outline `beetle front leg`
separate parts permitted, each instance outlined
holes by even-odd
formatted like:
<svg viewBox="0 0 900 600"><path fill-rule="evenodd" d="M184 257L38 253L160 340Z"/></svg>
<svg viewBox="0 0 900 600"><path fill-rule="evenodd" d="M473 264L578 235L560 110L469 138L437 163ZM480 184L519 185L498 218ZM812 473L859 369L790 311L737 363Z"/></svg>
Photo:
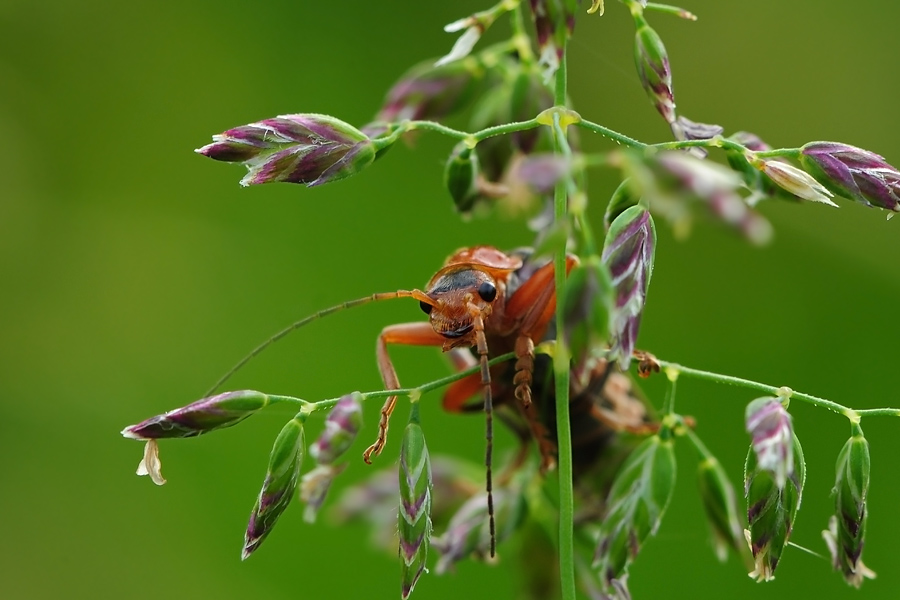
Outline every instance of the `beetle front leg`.
<svg viewBox="0 0 900 600"><path fill-rule="evenodd" d="M442 337L434 331L430 324L425 322L392 325L384 328L378 338L376 348L377 364L386 389L391 390L400 388L399 381L394 367L390 359L387 349L387 344L397 344L421 346L442 346L444 341ZM381 410L377 440L364 452L363 457L366 463L371 464L372 457L380 454L386 443L390 417L396 405L397 396L390 396L385 402Z"/></svg>
<svg viewBox="0 0 900 600"><path fill-rule="evenodd" d="M555 277L554 263L548 263L540 268L511 296L506 306L506 318L517 320L520 333L516 340L515 350L517 357L515 381L516 386L515 395L526 407L531 403L531 386L534 357L534 341L542 339L549 323L554 317L556 308ZM577 257L569 255L566 260L566 269L567 275L578 262Z"/></svg>

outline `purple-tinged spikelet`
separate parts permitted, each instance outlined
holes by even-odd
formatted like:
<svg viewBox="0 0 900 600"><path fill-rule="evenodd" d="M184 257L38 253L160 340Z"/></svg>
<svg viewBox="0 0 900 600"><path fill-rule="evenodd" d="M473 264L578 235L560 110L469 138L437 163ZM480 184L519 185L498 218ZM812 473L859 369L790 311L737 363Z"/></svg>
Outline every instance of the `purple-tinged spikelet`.
<svg viewBox="0 0 900 600"><path fill-rule="evenodd" d="M738 192L742 184L740 177L733 171L715 163L697 158L685 152L673 151L664 151L655 155L654 160L662 170L659 186L664 189L668 180L672 180L672 192L677 195L687 193L685 199L699 200L715 218L736 230L754 244L761 245L768 243L772 236L772 227L766 219L747 205Z"/></svg>
<svg viewBox="0 0 900 600"><path fill-rule="evenodd" d="M346 467L346 463L337 466L334 462L349 450L362 425L362 415L361 394L354 392L339 399L330 412L325 422L324 432L310 445L309 452L318 465L303 476L300 486L300 498L306 505L304 519L308 522L313 522L323 504L333 481Z"/></svg>
<svg viewBox="0 0 900 600"><path fill-rule="evenodd" d="M757 464L758 453L752 445L747 456L745 467L744 490L747 503L748 528L743 532L754 558L754 569L748 574L759 582L771 580L788 543L801 502L806 473L802 449L796 435L792 435L791 464L789 469L784 469L792 474L782 486L778 485L775 472L770 468L762 468Z"/></svg>
<svg viewBox="0 0 900 600"><path fill-rule="evenodd" d="M432 479L430 462L423 431L418 421L418 404L413 404L411 419L404 432L401 444L399 476L400 503L398 513L399 553L401 560L402 586L402 596L404 600L409 597L426 566L426 561L432 530L431 512L432 504Z"/></svg>
<svg viewBox="0 0 900 600"><path fill-rule="evenodd" d="M834 207L838 207L830 198L834 195L830 191L805 171L779 159L764 160L749 154L747 160L781 188L802 199L821 203Z"/></svg>
<svg viewBox="0 0 900 600"><path fill-rule="evenodd" d="M253 390L243 390L223 393L196 401L190 404L127 427L121 432L124 437L139 440L166 438L183 438L192 437L235 425L267 406L269 399L267 395Z"/></svg>
<svg viewBox="0 0 900 600"><path fill-rule="evenodd" d="M851 199L871 207L876 207L900 213L900 173L896 168L889 164L878 154L849 145L832 142L812 142L803 146L800 151L800 161L805 170L828 189L837 195Z"/></svg>
<svg viewBox="0 0 900 600"><path fill-rule="evenodd" d="M780 399L773 397L763 397L753 401L746 407L746 429L752 438L752 446L757 458L757 468L772 472L779 490L783 488L788 478L792 476L794 467L793 448L793 435L791 417Z"/></svg>
<svg viewBox="0 0 900 600"><path fill-rule="evenodd" d="M835 513L830 519L828 528L823 535L830 552L834 568L840 572L848 583L858 589L866 578L875 578L875 573L868 569L862 561L867 515L867 498L870 476L870 459L868 443L857 424L854 428L854 434L845 444L838 457L836 467L836 480L834 489L835 503Z"/></svg>
<svg viewBox="0 0 900 600"><path fill-rule="evenodd" d="M461 141L454 148L449 157L445 166L444 177L444 183L452 198L457 211L464 214L469 213L480 196L478 181L480 172L479 162L477 153L473 147Z"/></svg>
<svg viewBox="0 0 900 600"><path fill-rule="evenodd" d="M456 563L471 556L482 558L490 555L491 542L488 519L487 496L484 492L472 496L453 514L444 533L432 541L432 546L440 555L435 567L435 573L442 574L452 570ZM522 523L527 514L527 505L520 489L509 488L493 491L493 497L498 527L497 542L501 541L513 533Z"/></svg>
<svg viewBox="0 0 900 600"><path fill-rule="evenodd" d="M344 396L334 405L326 419L324 431L310 447L310 454L318 464L331 464L347 451L354 441L362 425L362 414L361 395L358 391Z"/></svg>
<svg viewBox="0 0 900 600"><path fill-rule="evenodd" d="M404 74L388 91L383 105L376 118L378 121L391 122L426 119L439 120L463 108L484 76L486 68L474 58L467 59L436 67L430 62L417 65Z"/></svg>
<svg viewBox="0 0 900 600"><path fill-rule="evenodd" d="M126 427L121 433L124 437L146 442L144 454L137 470L137 475L149 475L152 481L158 485L162 485L166 482L161 473L161 464L159 459L157 439L166 438L188 438L235 425L267 406L269 402L269 396L260 392L248 390L223 393L202 399L185 406L145 420L137 424Z"/></svg>
<svg viewBox="0 0 900 600"><path fill-rule="evenodd" d="M698 481L701 499L710 528L715 552L720 562L725 562L730 552L746 555L746 545L743 534L744 527L741 521L735 491L724 469L715 457L707 456L700 463L698 469Z"/></svg>
<svg viewBox="0 0 900 600"><path fill-rule="evenodd" d="M546 82L550 82L558 69L563 56L563 49L567 40L574 33L575 19L575 14L580 0L530 0L531 15L534 23L539 54L538 62L543 68L543 77ZM595 1L592 5L593 12L600 10L602 15L602 2L599 7Z"/></svg>
<svg viewBox="0 0 900 600"><path fill-rule="evenodd" d="M267 472L263 484L251 513L242 550L242 561L255 552L272 530L278 519L291 502L297 490L303 453L305 447L303 423L300 417L296 417L285 425L277 437L270 455Z"/></svg>
<svg viewBox="0 0 900 600"><path fill-rule="evenodd" d="M595 553L594 566L598 571L605 593L620 598L628 589L623 587L629 564L636 558L641 546L648 537L656 533L674 490L676 471L673 440L671 431L661 430L660 434L646 439L630 455L617 474L607 500L608 511L601 525L598 543Z"/></svg>
<svg viewBox="0 0 900 600"><path fill-rule="evenodd" d="M365 134L350 125L331 116L316 114L296 114L280 116L234 128L214 136L212 143L196 150L200 154L219 161L243 163L250 172L239 182L244 186L275 182L301 183L310 187L349 177L372 163L380 149Z"/></svg>
<svg viewBox="0 0 900 600"><path fill-rule="evenodd" d="M590 376L590 369L580 368L585 365L594 349L603 347L607 339L610 317L614 309L614 290L608 268L597 255L591 255L572 269L566 281L565 305L563 311L563 330L565 342L573 359L573 374L580 374L586 378Z"/></svg>
<svg viewBox="0 0 900 600"><path fill-rule="evenodd" d="M614 308L610 314L611 359L617 360L623 371L627 369L634 349L653 268L656 240L655 226L649 213L644 207L637 205L624 210L612 223L607 233L601 260L609 268L615 299Z"/></svg>
<svg viewBox="0 0 900 600"><path fill-rule="evenodd" d="M640 17L635 37L635 60L640 81L654 106L670 126L676 122L675 102L672 84L672 74L667 52L659 34Z"/></svg>

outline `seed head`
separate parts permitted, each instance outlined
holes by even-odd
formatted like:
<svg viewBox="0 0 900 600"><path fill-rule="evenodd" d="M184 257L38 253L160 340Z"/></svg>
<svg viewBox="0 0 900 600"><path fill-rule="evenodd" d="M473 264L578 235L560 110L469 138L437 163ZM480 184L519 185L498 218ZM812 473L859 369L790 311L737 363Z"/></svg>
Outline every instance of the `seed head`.
<svg viewBox="0 0 900 600"><path fill-rule="evenodd" d="M121 432L124 437L139 440L166 438L184 438L196 436L235 425L267 406L269 399L267 395L253 390L243 390L223 393L196 401L188 405L151 418L134 425L128 426Z"/></svg>
<svg viewBox="0 0 900 600"><path fill-rule="evenodd" d="M457 211L464 214L469 213L480 196L478 182L480 170L478 156L475 149L461 141L454 148L445 166L444 177L445 184L453 200Z"/></svg>
<svg viewBox="0 0 900 600"><path fill-rule="evenodd" d="M712 216L736 230L752 243L759 245L767 244L772 238L772 227L766 219L747 205L737 191L743 186L740 176L733 171L716 163L701 159L684 152L676 151L666 151L656 154L652 159L656 164L658 173L657 186L664 193L682 202L699 201ZM651 208L655 198L650 198Z"/></svg>
<svg viewBox="0 0 900 600"><path fill-rule="evenodd" d="M636 30L635 45L635 60L639 77L644 88L657 110L670 125L676 122L675 104L672 83L672 75L668 55L664 45L658 33L644 21Z"/></svg>
<svg viewBox="0 0 900 600"><path fill-rule="evenodd" d="M286 424L277 437L270 455L267 472L263 484L251 513L246 533L242 554L242 561L255 552L272 530L278 519L291 502L297 490L302 459L305 445L303 425L300 418L295 418Z"/></svg>
<svg viewBox="0 0 900 600"><path fill-rule="evenodd" d="M793 444L791 453L794 462L791 469L793 476L788 479L782 487L778 485L774 472L767 468L760 468L757 462L758 452L751 445L745 466L745 494L747 502L748 529L743 532L753 555L755 568L748 574L759 582L773 580L775 570L787 545L800 506L805 478L805 464L801 447L797 437L793 434Z"/></svg>
<svg viewBox="0 0 900 600"><path fill-rule="evenodd" d="M335 404L325 421L325 429L319 437L310 447L310 455L321 465L331 465L349 449L356 437L362 425L362 415L361 394L355 392L344 396Z"/></svg>
<svg viewBox="0 0 900 600"><path fill-rule="evenodd" d="M643 206L632 206L621 213L612 223L607 234L602 255L602 262L608 267L615 296L615 304L610 314L611 358L618 360L621 370L628 368L640 326L640 322L653 269L656 240L655 226L649 213Z"/></svg>
<svg viewBox="0 0 900 600"><path fill-rule="evenodd" d="M744 527L740 519L735 491L724 470L716 458L709 456L701 461L698 470L698 481L701 499L710 528L715 552L720 562L726 562L729 552L746 553L743 531Z"/></svg>
<svg viewBox="0 0 900 600"><path fill-rule="evenodd" d="M835 514L830 518L828 530L822 532L831 555L834 568L842 573L846 581L858 589L865 578L874 578L876 574L866 567L862 561L867 515L867 498L870 476L870 460L868 443L857 425L855 434L845 444L838 457L836 467L836 481L834 489L835 501Z"/></svg>
<svg viewBox="0 0 900 600"><path fill-rule="evenodd" d="M833 142L811 142L801 148L800 161L805 170L832 192L840 196L848 198L869 206L900 212L900 172L875 153L852 146Z"/></svg>
<svg viewBox="0 0 900 600"><path fill-rule="evenodd" d="M778 160L764 160L753 157L748 157L749 162L766 175L779 186L799 198L826 204L834 207L838 207L830 198L833 194L806 172L785 162Z"/></svg>
<svg viewBox="0 0 900 600"><path fill-rule="evenodd" d="M774 397L763 397L753 401L746 407L746 428L752 439L752 447L756 455L756 464L759 469L770 471L773 475L778 488L783 489L788 478L793 476L794 463L793 450L793 436L791 418L781 401Z"/></svg>
<svg viewBox="0 0 900 600"><path fill-rule="evenodd" d="M223 162L238 162L244 164L250 172L239 182L244 186L275 182L301 183L310 187L345 178L355 174L373 162L379 149L363 132L331 116L315 114L285 115L238 127L212 137L214 142L196 150L200 154Z"/></svg>
<svg viewBox="0 0 900 600"><path fill-rule="evenodd" d="M650 535L654 535L658 529L674 489L676 473L676 466L671 432L660 432L662 434L648 438L634 450L620 469L613 483L607 502L609 509L601 525L598 544L593 565L599 570L606 593L614 593L617 583L623 581L629 565L636 557L641 545Z"/></svg>
<svg viewBox="0 0 900 600"><path fill-rule="evenodd" d="M437 67L432 62L422 63L412 68L399 79L388 92L383 105L376 119L385 122L397 122L422 119L439 120L463 108L471 97L485 73L485 67L473 57Z"/></svg>
<svg viewBox="0 0 900 600"><path fill-rule="evenodd" d="M426 559L432 531L431 513L432 501L432 481L430 461L423 431L418 422L418 405L413 403L413 415L404 432L401 444L399 479L400 501L398 514L399 552L401 560L402 588L402 596L404 600L409 597L426 566Z"/></svg>
<svg viewBox="0 0 900 600"><path fill-rule="evenodd" d="M432 546L440 555L435 568L436 574L442 574L451 570L457 562L473 555L480 558L489 556L491 544L488 522L487 496L484 492L472 496L453 514L443 535L433 539ZM517 489L494 490L493 495L497 525L497 542L504 540L520 526L527 515L527 505L521 491Z"/></svg>
<svg viewBox="0 0 900 600"><path fill-rule="evenodd" d="M597 255L592 255L572 269L566 281L566 287L563 325L564 337L575 366L581 365L588 357L592 350L603 346L607 338L610 315L614 308L613 288L608 268Z"/></svg>

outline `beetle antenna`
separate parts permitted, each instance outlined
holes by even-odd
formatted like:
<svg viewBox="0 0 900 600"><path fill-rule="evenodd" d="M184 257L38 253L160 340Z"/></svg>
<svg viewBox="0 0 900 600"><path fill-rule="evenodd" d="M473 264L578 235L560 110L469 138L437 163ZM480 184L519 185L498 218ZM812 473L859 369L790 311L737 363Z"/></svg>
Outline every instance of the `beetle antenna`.
<svg viewBox="0 0 900 600"><path fill-rule="evenodd" d="M392 292L376 293L371 295L342 303L319 311L284 328L260 344L245 356L221 377L204 396L209 397L252 359L272 344L298 329L313 321L339 311L372 302L391 299L411 297L428 304L433 304L433 300L420 290L399 290Z"/></svg>

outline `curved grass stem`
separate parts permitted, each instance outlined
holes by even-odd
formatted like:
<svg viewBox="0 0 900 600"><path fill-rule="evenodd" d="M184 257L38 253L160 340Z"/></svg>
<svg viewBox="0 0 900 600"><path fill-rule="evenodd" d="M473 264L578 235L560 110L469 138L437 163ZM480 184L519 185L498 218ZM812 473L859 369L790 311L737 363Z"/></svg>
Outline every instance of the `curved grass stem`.
<svg viewBox="0 0 900 600"><path fill-rule="evenodd" d="M480 371L480 365L436 380L434 380L416 387L387 390L380 390L360 393L363 400L382 398L393 396L402 396L409 397L415 402L425 393L438 389ZM332 408L342 397L326 399L315 402L308 402L286 396L270 396L281 401L289 401L305 403L304 412L309 413ZM487 361L490 366L517 358L514 352L510 352Z"/></svg>
<svg viewBox="0 0 900 600"><path fill-rule="evenodd" d="M668 361L658 360L659 365L664 369L673 371L678 374L723 384L732 385L752 389L790 400L799 400L818 407L826 409L846 417L853 423L858 423L863 416L900 416L900 408L890 408L854 409L827 399L796 391L787 387L778 387L742 378L687 367Z"/></svg>

